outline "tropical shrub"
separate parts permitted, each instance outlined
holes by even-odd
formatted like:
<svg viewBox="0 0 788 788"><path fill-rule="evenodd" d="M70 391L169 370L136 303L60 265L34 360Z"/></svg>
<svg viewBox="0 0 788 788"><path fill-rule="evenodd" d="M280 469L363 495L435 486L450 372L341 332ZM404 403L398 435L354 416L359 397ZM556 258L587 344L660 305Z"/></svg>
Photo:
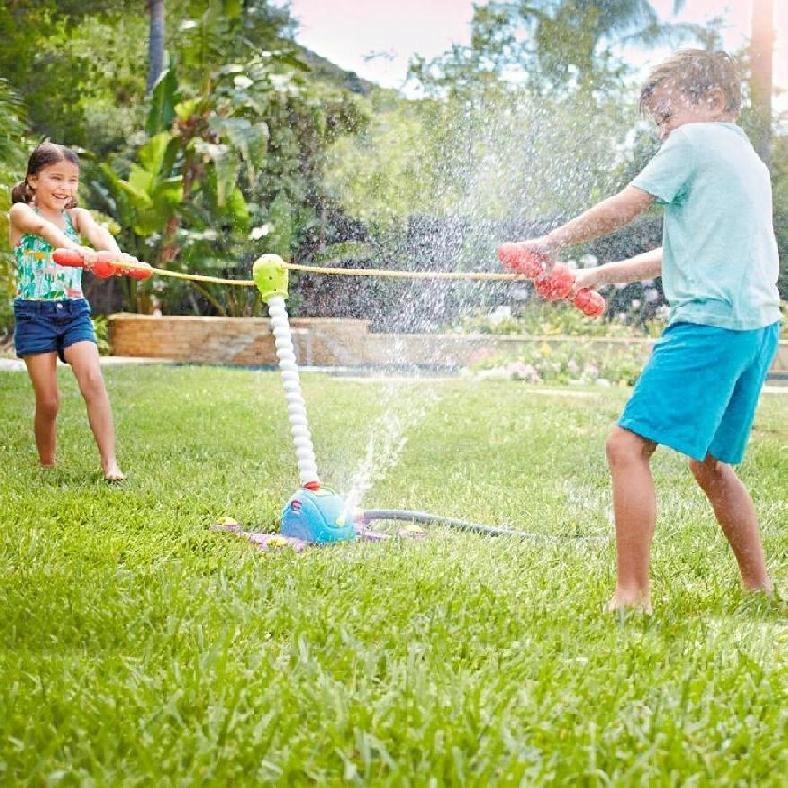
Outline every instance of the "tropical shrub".
<svg viewBox="0 0 788 788"><path fill-rule="evenodd" d="M15 271L11 251L8 247L8 232L7 211L10 206L10 192L13 185L21 179L24 173L26 157L24 108L18 96L5 79L0 78L0 341L10 333L13 317L11 302L15 292Z"/></svg>
<svg viewBox="0 0 788 788"><path fill-rule="evenodd" d="M492 354L469 367L467 374L474 374L480 377L517 380L538 384L587 384L632 386L637 379L649 352L648 344L642 342L605 344L591 340L574 340L565 342L534 342L515 352Z"/></svg>
<svg viewBox="0 0 788 788"><path fill-rule="evenodd" d="M555 303L533 300L517 311L507 306L500 306L492 310L477 310L466 316L462 316L452 328L457 332L508 335L550 336L555 335L607 337L634 337L657 336L665 326L663 310L645 320L641 318L645 303L635 299L629 311L610 312L602 318L588 318L567 302Z"/></svg>

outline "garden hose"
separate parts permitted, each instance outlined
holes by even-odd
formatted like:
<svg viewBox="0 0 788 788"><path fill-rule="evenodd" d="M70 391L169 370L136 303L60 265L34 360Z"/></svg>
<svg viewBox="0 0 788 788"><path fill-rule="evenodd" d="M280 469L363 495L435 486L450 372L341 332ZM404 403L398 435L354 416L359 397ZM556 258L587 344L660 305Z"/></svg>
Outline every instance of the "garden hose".
<svg viewBox="0 0 788 788"><path fill-rule="evenodd" d="M496 537L502 536L531 541L544 541L553 542L569 540L578 541L594 541L609 540L609 536L601 535L593 536L569 534L563 535L555 535L541 534L509 528L495 527L454 518L417 511L401 510L372 509L363 511L360 518L362 522L367 523L377 520L393 520L404 521L426 525L432 524L441 525L458 530Z"/></svg>

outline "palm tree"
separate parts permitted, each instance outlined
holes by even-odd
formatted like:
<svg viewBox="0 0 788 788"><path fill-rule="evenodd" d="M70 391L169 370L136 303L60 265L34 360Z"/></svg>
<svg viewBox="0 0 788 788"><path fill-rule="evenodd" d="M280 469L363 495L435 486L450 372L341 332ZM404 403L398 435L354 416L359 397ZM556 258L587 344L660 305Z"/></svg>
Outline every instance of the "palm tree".
<svg viewBox="0 0 788 788"><path fill-rule="evenodd" d="M27 122L24 113L24 105L19 97L11 88L6 80L0 77L0 182L8 186L20 180L24 174L26 153L23 142ZM8 224L7 211L10 206L10 188L1 188L0 193L0 299L8 306L15 292L14 262L7 245L8 235ZM10 310L0 305L0 343L8 333L12 323Z"/></svg>
<svg viewBox="0 0 788 788"><path fill-rule="evenodd" d="M650 46L662 43L677 36L695 35L699 32L696 25L664 23L649 0L562 0L557 4L536 2L528 5L520 3L520 12L532 26L537 59L542 69L549 77L561 79L566 73L568 64L572 64L580 77L596 77L599 63L610 54L609 47L613 44L639 44ZM673 0L672 11L675 16L684 6L686 0Z"/></svg>
<svg viewBox="0 0 788 788"><path fill-rule="evenodd" d="M429 84L431 72L444 75L449 81L476 78L480 72L503 72L516 63L529 74L532 85L551 90L572 81L591 83L604 76L615 59L610 51L614 45L631 44L655 45L676 36L699 35L698 25L664 23L649 0L492 0L486 5L475 5L472 26L471 44L468 48L458 46L431 63L415 59L411 72ZM674 16L685 4L685 0L672 0Z"/></svg>
<svg viewBox="0 0 788 788"><path fill-rule="evenodd" d="M772 77L774 35L773 20L773 0L753 0L751 35L751 68L750 85L753 116L753 142L757 151L768 167L771 163Z"/></svg>
<svg viewBox="0 0 788 788"><path fill-rule="evenodd" d="M163 70L164 64L164 47L165 15L164 0L146 0L146 7L150 17L148 57L149 66L146 84L146 95L151 93Z"/></svg>
<svg viewBox="0 0 788 788"><path fill-rule="evenodd" d="M0 76L0 172L4 175L10 171L14 171L18 175L18 170L24 168L24 154L22 143L26 122L23 102L10 86L7 80Z"/></svg>

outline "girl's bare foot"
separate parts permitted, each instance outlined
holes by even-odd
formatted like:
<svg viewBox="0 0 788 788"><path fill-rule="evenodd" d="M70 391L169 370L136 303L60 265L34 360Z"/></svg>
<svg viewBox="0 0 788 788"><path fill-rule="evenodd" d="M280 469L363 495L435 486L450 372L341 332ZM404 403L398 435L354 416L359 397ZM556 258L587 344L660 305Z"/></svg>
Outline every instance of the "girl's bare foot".
<svg viewBox="0 0 788 788"><path fill-rule="evenodd" d="M606 612L615 612L629 610L640 612L650 615L652 611L650 596L648 592L635 591L633 592L617 589L605 607Z"/></svg>
<svg viewBox="0 0 788 788"><path fill-rule="evenodd" d="M108 465L104 470L104 477L107 482L120 482L127 478L120 468L116 461Z"/></svg>
<svg viewBox="0 0 788 788"><path fill-rule="evenodd" d="M55 462L46 462L40 461L39 463L39 467L45 470L51 470L55 468L56 466Z"/></svg>

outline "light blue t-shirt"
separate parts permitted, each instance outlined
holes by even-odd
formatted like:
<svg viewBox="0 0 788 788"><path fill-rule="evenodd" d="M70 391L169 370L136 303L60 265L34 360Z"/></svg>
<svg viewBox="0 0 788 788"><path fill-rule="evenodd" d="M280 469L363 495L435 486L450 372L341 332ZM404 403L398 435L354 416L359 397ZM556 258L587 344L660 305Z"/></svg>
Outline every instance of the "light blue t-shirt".
<svg viewBox="0 0 788 788"><path fill-rule="evenodd" d="M631 184L655 197L664 207L662 280L665 295L671 307L670 322L687 322L738 330L756 329L780 321L779 296L776 284L779 266L777 245L772 222L772 197L769 173L740 127L732 122L687 123L672 132L654 157Z"/></svg>

